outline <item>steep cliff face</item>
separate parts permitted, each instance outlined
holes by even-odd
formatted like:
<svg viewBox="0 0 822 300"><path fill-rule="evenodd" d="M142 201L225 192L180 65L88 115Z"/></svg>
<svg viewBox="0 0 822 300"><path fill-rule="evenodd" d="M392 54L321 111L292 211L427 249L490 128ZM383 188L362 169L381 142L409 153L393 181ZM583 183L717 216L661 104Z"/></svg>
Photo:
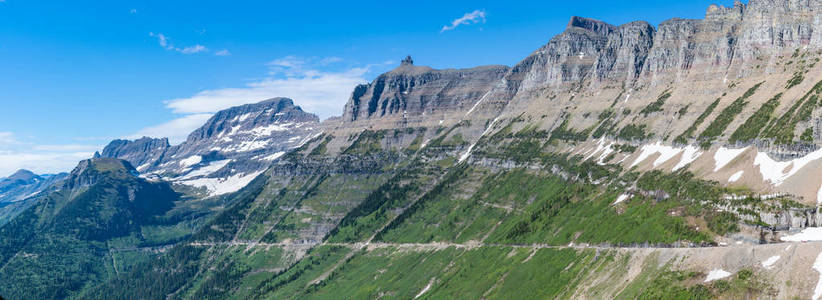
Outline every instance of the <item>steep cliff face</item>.
<svg viewBox="0 0 822 300"><path fill-rule="evenodd" d="M234 107L218 112L202 126L189 135L186 141L179 145L170 146L167 139L144 138L133 141L115 140L102 151L102 157L112 157L127 160L137 166L137 170L145 174L152 174L182 184L206 189L208 194L217 195L235 191L246 184L268 166L273 160L310 139L318 132L319 118L315 115L305 112L288 98L274 98L262 102Z"/></svg>
<svg viewBox="0 0 822 300"><path fill-rule="evenodd" d="M649 24L642 22L633 23L618 27L595 20L577 17L572 17L564 32L551 39L551 41L528 57L514 69L518 72L525 72L521 84L521 91L568 89L586 79L603 80L601 79L631 80L637 76L643 64L655 32Z"/></svg>
<svg viewBox="0 0 822 300"><path fill-rule="evenodd" d="M133 141L117 139L111 142L104 148L101 154L102 157L119 158L128 161L137 166L146 166L161 159L171 146L167 138L154 138L144 137Z"/></svg>
<svg viewBox="0 0 822 300"><path fill-rule="evenodd" d="M424 119L442 118L447 115L468 110L492 88L510 69L504 66L487 66L470 69L456 69L436 70L428 67L414 66L411 62L406 62L398 68L382 75L369 84L357 86L343 111L343 121L347 122L377 120L404 120L408 122L419 122Z"/></svg>

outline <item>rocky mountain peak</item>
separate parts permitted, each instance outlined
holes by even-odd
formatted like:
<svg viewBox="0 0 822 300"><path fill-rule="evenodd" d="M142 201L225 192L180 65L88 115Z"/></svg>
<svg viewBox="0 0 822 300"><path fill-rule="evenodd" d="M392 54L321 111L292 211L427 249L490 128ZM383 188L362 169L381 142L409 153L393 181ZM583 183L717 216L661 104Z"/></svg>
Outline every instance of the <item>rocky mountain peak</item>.
<svg viewBox="0 0 822 300"><path fill-rule="evenodd" d="M710 5L706 11L705 19L708 20L722 19L741 20L746 6L737 0L733 7L727 7L720 5L715 5L717 4Z"/></svg>
<svg viewBox="0 0 822 300"><path fill-rule="evenodd" d="M65 188L72 189L93 185L103 178L110 177L122 178L131 177L135 177L139 174L134 167L128 162L124 160L113 158L92 158L80 162L70 173L66 179L64 185Z"/></svg>
<svg viewBox="0 0 822 300"><path fill-rule="evenodd" d="M401 64L401 66L412 65L415 63L409 54L406 58L402 59Z"/></svg>
<svg viewBox="0 0 822 300"><path fill-rule="evenodd" d="M128 162L124 160L112 158L92 158L80 162L77 167L71 171L70 176L83 176L92 173L132 173L137 170Z"/></svg>
<svg viewBox="0 0 822 300"><path fill-rule="evenodd" d="M40 176L39 176L28 170L22 169L20 169L8 177L3 180L4 181L9 181L32 182L41 179Z"/></svg>
<svg viewBox="0 0 822 300"><path fill-rule="evenodd" d="M446 115L460 111L464 112L468 110L508 73L510 68L506 66L484 66L468 69L447 69L439 70L424 66L413 65L413 60L408 56L399 67L381 75L370 83L356 87L344 109L342 118L344 123L362 120L384 120L388 122L438 122L444 119Z"/></svg>
<svg viewBox="0 0 822 300"><path fill-rule="evenodd" d="M102 153L102 157L112 157L126 160L137 166L137 170L142 173L155 175L174 182L206 188L211 195L235 191L255 177L273 161L289 150L295 148L315 136L319 130L319 116L305 112L290 99L281 97L233 107L217 112L202 126L190 134L186 141L178 145L170 146L167 139L144 138L133 141L116 140L110 143Z"/></svg>
<svg viewBox="0 0 822 300"><path fill-rule="evenodd" d="M570 20L567 26L566 30L581 29L587 30L595 33L601 35L606 35L617 30L616 26L597 20L583 17L573 16Z"/></svg>
<svg viewBox="0 0 822 300"><path fill-rule="evenodd" d="M315 115L303 111L299 106L295 106L293 100L288 98L273 98L256 103L242 105L220 111L207 121L205 125L194 131L187 139L187 143L195 143L201 140L207 140L217 135L231 133L232 130L249 129L260 126L265 126L273 124L300 123L306 122L315 123L319 123L319 118Z"/></svg>

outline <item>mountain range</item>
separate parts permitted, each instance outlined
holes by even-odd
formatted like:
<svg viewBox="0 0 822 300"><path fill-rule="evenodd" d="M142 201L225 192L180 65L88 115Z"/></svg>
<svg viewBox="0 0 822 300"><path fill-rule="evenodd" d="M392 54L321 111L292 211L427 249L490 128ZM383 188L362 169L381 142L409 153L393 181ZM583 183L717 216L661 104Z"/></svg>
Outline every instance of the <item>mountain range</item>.
<svg viewBox="0 0 822 300"><path fill-rule="evenodd" d="M60 180L12 202L17 203L0 227L0 295L13 298L150 299L203 298L278 299L465 298L470 299L593 298L598 299L819 298L822 292L822 230L818 208L822 200L822 117L822 64L822 26L819 1L754 0L729 7L709 6L703 20L671 19L654 26L640 20L618 26L587 18L571 17L565 30L515 65L439 70L418 65L408 56L399 67L353 89L340 117L322 121L282 97L219 111L180 145L171 146L167 139L116 140ZM36 175L21 172L0 182L0 192L41 182Z"/></svg>

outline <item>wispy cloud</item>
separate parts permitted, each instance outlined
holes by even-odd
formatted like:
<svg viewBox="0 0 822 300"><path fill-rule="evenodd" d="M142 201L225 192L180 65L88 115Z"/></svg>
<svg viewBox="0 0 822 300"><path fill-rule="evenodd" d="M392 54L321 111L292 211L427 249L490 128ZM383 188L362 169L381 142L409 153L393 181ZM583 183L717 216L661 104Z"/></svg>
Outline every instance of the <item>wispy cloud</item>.
<svg viewBox="0 0 822 300"><path fill-rule="evenodd" d="M168 137L171 143L179 143L184 141L190 133L205 123L212 115L211 113L203 113L199 114L193 114L184 116L158 125L145 128L132 135L125 137L129 139L137 139L145 136L157 138L161 138Z"/></svg>
<svg viewBox="0 0 822 300"><path fill-rule="evenodd" d="M231 54L231 52L230 51L226 49L222 49L214 53L214 55L219 56L230 56Z"/></svg>
<svg viewBox="0 0 822 300"><path fill-rule="evenodd" d="M0 150L0 172L1 176L7 176L20 169L26 169L39 174L67 172L71 170L77 165L80 160L91 158L93 152L80 152L68 153L56 152L42 153L22 152L8 151Z"/></svg>
<svg viewBox="0 0 822 300"><path fill-rule="evenodd" d="M446 25L441 29L441 33L443 32L452 30L456 28L461 25L466 25L480 23L486 23L486 14L484 10L475 10L475 11L467 13L463 16L459 18L452 21L450 25Z"/></svg>
<svg viewBox="0 0 822 300"><path fill-rule="evenodd" d="M208 48L200 44L196 44L192 46L188 46L180 48L173 45L168 37L162 33L158 33L150 32L149 35L156 38L159 45L163 48L167 50L174 51L184 54L192 54L204 52L208 52L209 50Z"/></svg>
<svg viewBox="0 0 822 300"><path fill-rule="evenodd" d="M55 173L68 171L75 167L80 160L90 158L94 152L103 146L95 144L38 145L30 142L19 140L12 132L0 132L0 177L8 175L20 169L27 169L37 173Z"/></svg>
<svg viewBox="0 0 822 300"><path fill-rule="evenodd" d="M367 75L384 69L395 62L387 62L362 66L339 66L344 60L336 57L316 58L306 58L294 56L287 56L265 63L269 70L263 77L239 87L203 90L189 97L172 99L165 101L166 107L181 117L165 123L143 129L126 138L133 139L147 136L156 138L167 137L173 143L183 142L188 134L203 124L213 113L230 107L256 102L275 97L287 97L292 99L306 111L317 114L323 119L341 113L344 105L356 85L367 82Z"/></svg>
<svg viewBox="0 0 822 300"><path fill-rule="evenodd" d="M296 103L308 111L320 115L323 119L341 113L341 109L355 86L367 81L365 75L372 69L384 64L352 67L336 71L326 71L317 69L342 60L338 58L310 59L293 56L288 56L273 60L266 64L269 68L269 72L265 78L251 82L242 87L207 90L202 91L190 97L167 100L166 104L174 113L183 114L212 113L233 106L258 102L265 99L276 97L288 97L294 99Z"/></svg>
<svg viewBox="0 0 822 300"><path fill-rule="evenodd" d="M0 146L16 144L20 143L14 138L13 133L9 132L0 132Z"/></svg>
<svg viewBox="0 0 822 300"><path fill-rule="evenodd" d="M208 51L208 49L204 46L197 44L196 45L187 47L180 49L176 50L184 54L190 54L204 52Z"/></svg>

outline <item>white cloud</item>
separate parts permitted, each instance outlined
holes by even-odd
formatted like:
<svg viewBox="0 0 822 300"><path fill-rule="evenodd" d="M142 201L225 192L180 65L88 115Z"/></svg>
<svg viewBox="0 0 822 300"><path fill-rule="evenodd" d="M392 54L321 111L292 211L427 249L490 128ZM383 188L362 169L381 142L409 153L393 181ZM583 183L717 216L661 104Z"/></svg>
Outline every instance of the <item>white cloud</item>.
<svg viewBox="0 0 822 300"><path fill-rule="evenodd" d="M475 10L475 11L468 13L461 17L452 21L450 25L443 26L440 33L447 31L452 30L456 28L461 25L464 25L480 23L485 23L486 19L486 14L484 10Z"/></svg>
<svg viewBox="0 0 822 300"><path fill-rule="evenodd" d="M19 142L14 138L12 133L10 132L0 132L0 146L5 145L18 144Z"/></svg>
<svg viewBox="0 0 822 300"><path fill-rule="evenodd" d="M223 49L214 53L214 55L219 56L230 56L231 54L228 49Z"/></svg>
<svg viewBox="0 0 822 300"><path fill-rule="evenodd" d="M336 71L318 70L314 67L326 67L331 64L341 62L341 58L306 59L294 56L288 56L268 62L269 71L264 78L250 82L240 87L204 90L190 97L173 99L165 101L166 106L181 117L162 124L145 128L125 138L135 139L145 136L157 138L168 137L171 143L179 143L184 141L190 133L201 126L216 112L230 107L257 102L276 97L287 97L292 99L306 111L317 114L321 119L340 114L344 105L356 85L367 82L366 76L372 69L385 67L396 62L388 61L384 63L349 68Z"/></svg>
<svg viewBox="0 0 822 300"><path fill-rule="evenodd" d="M57 173L70 171L77 165L80 160L91 158L94 152L69 152L65 153L61 152L37 153L9 151L0 151L0 175L7 176L20 169L26 169L38 174Z"/></svg>
<svg viewBox="0 0 822 300"><path fill-rule="evenodd" d="M168 50L172 50L173 48L174 47L170 47L168 43L168 39L164 34L160 33L154 34L156 33L150 32L149 35L153 37L156 37L160 46Z"/></svg>
<svg viewBox="0 0 822 300"><path fill-rule="evenodd" d="M31 143L18 140L11 132L0 132L0 177L7 176L20 169L27 169L39 174L50 173L56 173L69 171L75 167L80 160L90 158L96 150L101 149L100 145L69 144L63 145L38 145Z"/></svg>
<svg viewBox="0 0 822 300"><path fill-rule="evenodd" d="M77 152L92 153L103 148L103 145L76 144L59 144L55 145L35 145L32 149L36 151L69 152Z"/></svg>
<svg viewBox="0 0 822 300"><path fill-rule="evenodd" d="M208 51L208 49L204 46L197 44L196 45L183 48L178 50L180 52L184 54L190 54Z"/></svg>
<svg viewBox="0 0 822 300"><path fill-rule="evenodd" d="M163 48L167 50L174 51L184 54L192 54L204 52L209 52L208 48L202 45L198 44L191 46L184 47L182 48L176 47L171 43L169 38L165 35L161 33L156 33L150 32L149 36L157 38L159 45Z"/></svg>
<svg viewBox="0 0 822 300"><path fill-rule="evenodd" d="M179 143L184 141L190 133L204 124L213 114L207 113L198 113L183 116L179 118L158 125L145 128L132 135L125 138L130 139L137 139L146 136L156 138L162 138L167 137L171 143Z"/></svg>
<svg viewBox="0 0 822 300"><path fill-rule="evenodd" d="M315 63L305 59L293 56L282 57L268 63L270 71L267 77L247 84L243 87L206 90L200 92L190 97L166 100L167 107L180 114L190 114L211 113L234 106L256 102L275 97L287 97L292 99L305 110L319 115L323 119L331 116L340 114L345 103L356 85L367 82L365 76L371 68L382 65L370 65L363 67L355 67L339 71L321 71L313 68L324 63L329 64L338 59L323 59Z"/></svg>

